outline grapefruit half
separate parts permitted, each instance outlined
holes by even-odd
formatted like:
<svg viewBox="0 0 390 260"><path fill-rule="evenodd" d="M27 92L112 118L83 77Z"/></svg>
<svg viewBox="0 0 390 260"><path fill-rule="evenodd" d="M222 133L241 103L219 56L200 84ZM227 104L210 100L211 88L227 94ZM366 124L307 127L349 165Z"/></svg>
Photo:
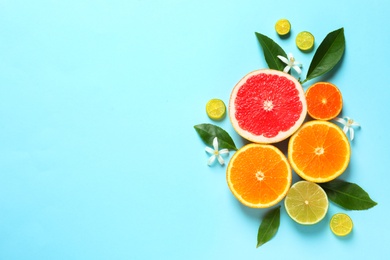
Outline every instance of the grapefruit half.
<svg viewBox="0 0 390 260"><path fill-rule="evenodd" d="M251 72L241 79L232 90L229 103L229 116L232 124L237 133L244 138L252 142L259 143L274 143L282 141L292 135L302 124L306 117L307 111L307 107L304 90L299 82L292 76L286 73L280 71L269 69L262 69Z"/></svg>

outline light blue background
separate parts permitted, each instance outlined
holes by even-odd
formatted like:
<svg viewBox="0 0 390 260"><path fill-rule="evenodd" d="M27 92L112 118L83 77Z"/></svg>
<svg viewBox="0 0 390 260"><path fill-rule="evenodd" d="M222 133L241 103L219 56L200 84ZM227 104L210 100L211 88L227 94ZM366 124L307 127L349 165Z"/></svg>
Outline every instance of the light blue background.
<svg viewBox="0 0 390 260"><path fill-rule="evenodd" d="M0 0L0 259L321 259L383 259L390 254L389 223L389 102L389 44L390 40L388 16L390 4L387 0L355 1L227 1L191 1L51 0L23 1ZM331 214L346 211L331 203L326 219L316 226L301 226L292 222L282 206L280 230L270 242L256 250L256 238L260 220L267 210L252 209L242 206L229 191L225 178L226 166L208 167L204 145L193 129L194 124L211 123L204 111L205 103L212 98L222 98L227 104L232 86L251 70L267 67L254 31L268 35L304 64L302 75L306 75L313 53L301 53L294 44L295 34L304 30L312 32L316 38L316 48L328 32L345 27L346 51L341 66L324 78L340 87L344 98L344 113L363 125L352 144L352 158L349 168L342 178L357 183L365 189L379 205L367 211L348 212L355 224L353 233L345 238L335 237L327 227ZM292 33L289 39L279 39L274 30L274 23L285 16L292 23ZM239 147L245 142L234 132L227 118L217 124L229 132Z"/></svg>

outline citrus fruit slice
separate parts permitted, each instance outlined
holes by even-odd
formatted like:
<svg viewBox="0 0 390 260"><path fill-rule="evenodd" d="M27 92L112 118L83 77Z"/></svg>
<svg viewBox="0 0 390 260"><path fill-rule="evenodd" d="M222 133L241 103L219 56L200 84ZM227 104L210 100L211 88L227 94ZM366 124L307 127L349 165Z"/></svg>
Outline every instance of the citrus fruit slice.
<svg viewBox="0 0 390 260"><path fill-rule="evenodd" d="M285 196L291 184L292 176L291 168L284 154L279 149L272 145L266 144L256 144L252 143L245 146L238 150L232 157L227 168L227 182L230 189L234 196L243 204L249 207L256 208L264 208L273 206L282 200Z"/></svg>
<svg viewBox="0 0 390 260"><path fill-rule="evenodd" d="M288 214L293 220L300 224L307 225L315 224L322 220L325 216L327 212L328 208L328 199L326 194L324 190L317 184L312 182L304 181L299 181L292 185L286 196L285 201L285 207Z"/></svg>
<svg viewBox="0 0 390 260"><path fill-rule="evenodd" d="M301 32L296 36L296 44L299 49L303 51L309 51L313 48L315 39L313 35L309 32L305 31Z"/></svg>
<svg viewBox="0 0 390 260"><path fill-rule="evenodd" d="M281 36L285 36L286 35L290 32L291 26L290 22L286 19L281 19L276 22L275 27L276 32Z"/></svg>
<svg viewBox="0 0 390 260"><path fill-rule="evenodd" d="M321 183L330 181L341 175L345 170L349 163L351 151L349 142L344 132L335 124L327 121L315 120L306 123L289 139L288 150L288 158L291 165L295 172L304 179L309 181Z"/></svg>
<svg viewBox="0 0 390 260"><path fill-rule="evenodd" d="M341 112L343 104L342 97L340 90L334 85L328 82L318 82L310 86L306 91L306 97L308 113L312 118L316 119L325 120L329 120L334 118Z"/></svg>
<svg viewBox="0 0 390 260"><path fill-rule="evenodd" d="M208 101L206 105L206 112L209 117L214 120L220 120L225 117L226 111L226 107L223 101L219 99L212 99Z"/></svg>
<svg viewBox="0 0 390 260"><path fill-rule="evenodd" d="M239 81L233 89L231 95L229 103L229 115L232 125L238 134L250 141L257 143L273 143L281 141L292 135L301 125L306 117L307 111L306 101L303 89L299 82L292 76L286 73L280 71L268 69L264 69L254 71L248 74Z"/></svg>
<svg viewBox="0 0 390 260"><path fill-rule="evenodd" d="M340 236L345 236L349 234L352 230L353 228L353 224L352 220L347 214L343 213L338 213L334 215L333 215L330 221L330 226L331 230L335 235Z"/></svg>

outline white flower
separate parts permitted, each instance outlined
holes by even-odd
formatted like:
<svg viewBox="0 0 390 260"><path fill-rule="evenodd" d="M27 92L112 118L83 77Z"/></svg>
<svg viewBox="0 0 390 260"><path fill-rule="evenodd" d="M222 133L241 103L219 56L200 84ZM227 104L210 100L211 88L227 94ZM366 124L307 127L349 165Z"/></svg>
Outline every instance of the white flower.
<svg viewBox="0 0 390 260"><path fill-rule="evenodd" d="M207 147L205 148L206 152L212 154L209 159L208 162L209 167L215 160L217 158L219 163L222 165L224 164L224 160L221 155L228 154L229 152L229 150L225 148L225 149L218 150L218 140L216 136L213 140L213 145L214 149Z"/></svg>
<svg viewBox="0 0 390 260"><path fill-rule="evenodd" d="M337 116L334 120L344 125L343 130L346 135L349 130L351 142L354 138L354 131L353 127L356 126L356 127L360 127L360 124L355 121L352 119L348 117L338 118Z"/></svg>
<svg viewBox="0 0 390 260"><path fill-rule="evenodd" d="M291 53L290 52L287 56L287 58L280 55L276 56L287 65L284 69L283 72L287 73L292 68L299 74L301 74L302 71L301 71L300 67L302 67L302 63L301 65L298 61L297 62Z"/></svg>

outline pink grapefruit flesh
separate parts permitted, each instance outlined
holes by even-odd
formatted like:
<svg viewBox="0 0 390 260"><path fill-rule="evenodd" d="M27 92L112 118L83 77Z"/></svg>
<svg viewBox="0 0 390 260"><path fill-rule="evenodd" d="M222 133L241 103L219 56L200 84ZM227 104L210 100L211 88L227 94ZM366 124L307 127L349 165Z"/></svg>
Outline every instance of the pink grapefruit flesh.
<svg viewBox="0 0 390 260"><path fill-rule="evenodd" d="M239 135L248 140L257 143L274 143L282 141L290 136L302 125L307 113L307 108L305 96L302 86L294 77L286 73L280 71L268 69L264 69L254 71L248 74L237 83L231 94L229 105L229 116L233 126Z"/></svg>

